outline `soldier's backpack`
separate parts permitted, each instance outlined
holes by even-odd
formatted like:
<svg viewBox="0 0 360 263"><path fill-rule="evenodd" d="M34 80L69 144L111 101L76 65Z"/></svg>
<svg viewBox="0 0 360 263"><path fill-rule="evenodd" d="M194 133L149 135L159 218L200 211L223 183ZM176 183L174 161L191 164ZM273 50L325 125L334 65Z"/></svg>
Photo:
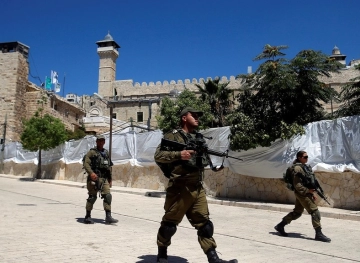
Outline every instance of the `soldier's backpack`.
<svg viewBox="0 0 360 263"><path fill-rule="evenodd" d="M294 191L295 189L293 183L293 173L294 165L291 166L287 168L285 173L283 175L283 181L285 182L286 186L289 190Z"/></svg>

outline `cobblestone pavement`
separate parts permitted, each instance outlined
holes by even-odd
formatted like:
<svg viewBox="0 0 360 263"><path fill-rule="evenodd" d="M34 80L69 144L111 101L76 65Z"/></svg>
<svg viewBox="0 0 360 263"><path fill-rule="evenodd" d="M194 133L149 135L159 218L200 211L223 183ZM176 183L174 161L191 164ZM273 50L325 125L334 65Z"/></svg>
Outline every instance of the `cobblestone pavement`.
<svg viewBox="0 0 360 263"><path fill-rule="evenodd" d="M115 187L113 189L112 216L120 221L115 225L105 225L104 220L105 215L102 209L102 200L98 198L92 214L96 224L86 225L82 223L85 212L87 193L83 183L38 180L33 182L24 178L0 175L0 199L1 203L0 224L0 262L103 262L142 263L156 262L156 235L163 212L163 200L161 192ZM360 222L357 217L359 212L328 208L319 208L327 215L322 218L323 232L333 240L330 244L314 241L314 231L311 225L310 215L305 215L286 227L290 237L281 237L275 232L274 227L291 207L287 205L254 203L248 202L242 205L240 201L222 202L228 205L219 205L221 201L209 198L211 218L215 227L214 237L218 245L217 251L221 258L226 259L236 258L241 262L332 262L360 262ZM196 230L184 219L172 240L172 244L169 248L169 263L206 263L207 261L198 243ZM347 214L351 220L330 218Z"/></svg>

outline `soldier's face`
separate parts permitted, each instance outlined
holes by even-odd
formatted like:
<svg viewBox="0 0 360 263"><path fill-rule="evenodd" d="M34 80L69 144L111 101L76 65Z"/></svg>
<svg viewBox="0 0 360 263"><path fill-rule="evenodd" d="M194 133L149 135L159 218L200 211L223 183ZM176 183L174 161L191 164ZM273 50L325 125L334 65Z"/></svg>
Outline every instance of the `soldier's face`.
<svg viewBox="0 0 360 263"><path fill-rule="evenodd" d="M193 113L189 112L187 114L183 116L183 119L186 125L189 127L195 128L199 126L199 117L197 113Z"/></svg>
<svg viewBox="0 0 360 263"><path fill-rule="evenodd" d="M104 143L105 145L105 140L103 139L98 139L97 141L96 139L97 148L99 149L103 149Z"/></svg>
<svg viewBox="0 0 360 263"><path fill-rule="evenodd" d="M305 154L301 157L300 158L300 162L304 164L307 163L308 159L308 157L307 153L303 153Z"/></svg>

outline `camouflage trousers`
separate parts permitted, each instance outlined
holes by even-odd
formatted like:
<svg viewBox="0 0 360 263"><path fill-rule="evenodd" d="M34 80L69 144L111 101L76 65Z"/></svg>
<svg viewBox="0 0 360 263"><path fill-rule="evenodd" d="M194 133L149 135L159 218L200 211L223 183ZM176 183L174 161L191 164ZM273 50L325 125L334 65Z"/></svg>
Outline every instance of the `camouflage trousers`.
<svg viewBox="0 0 360 263"><path fill-rule="evenodd" d="M198 229L206 224L209 219L209 211L205 191L201 184L195 185L178 184L170 181L166 193L166 197L164 207L165 212L161 224L171 223L178 225L182 220L185 215L192 226ZM216 243L213 237L206 237L198 236L198 241L205 254L210 248L216 248ZM171 244L171 240L162 237L159 230L157 237L157 246L168 246Z"/></svg>
<svg viewBox="0 0 360 263"><path fill-rule="evenodd" d="M312 198L307 196L300 195L299 193L295 192L294 193L296 198L294 210L287 215L282 219L288 223L286 224L290 224L290 222L297 219L301 216L304 211L304 209L311 215L313 228L316 228L321 226L320 219L321 221L320 213L317 206Z"/></svg>
<svg viewBox="0 0 360 263"><path fill-rule="evenodd" d="M95 196L96 198L94 199L97 199L98 190L97 187L98 184L94 184L96 183L88 179L87 184L87 188L89 197L91 196ZM106 196L105 195L110 193L110 185L107 179L103 178L99 178L99 183L103 183L103 187L101 193L102 196ZM109 211L111 211L111 204L108 204L104 197L103 202L103 204L104 210ZM86 204L86 209L87 211L91 211L93 208L93 203L88 201L90 200L88 198Z"/></svg>

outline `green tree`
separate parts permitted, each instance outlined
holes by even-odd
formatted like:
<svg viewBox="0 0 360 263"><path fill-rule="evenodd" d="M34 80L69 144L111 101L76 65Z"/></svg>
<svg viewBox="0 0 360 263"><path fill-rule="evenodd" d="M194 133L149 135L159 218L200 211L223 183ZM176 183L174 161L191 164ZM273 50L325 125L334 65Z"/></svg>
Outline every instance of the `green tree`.
<svg viewBox="0 0 360 263"><path fill-rule="evenodd" d="M285 45L276 46L272 46L268 44L267 43L264 47L262 52L254 58L254 61L258 60L267 59L270 61L275 61L275 58L281 56L285 56L286 54L280 51L280 50L289 48Z"/></svg>
<svg viewBox="0 0 360 263"><path fill-rule="evenodd" d="M262 53L255 58L255 60L266 59L253 74L236 76L241 78L245 88L244 92L240 93L237 98L239 105L235 112L228 116L229 123L231 123L230 146L233 150L245 150L259 146L268 147L277 139L288 139L297 134L304 134L304 130L303 125L311 122L320 120L324 118L325 114L320 102L328 102L335 91L319 81L319 76L330 76L330 72L336 72L341 64L331 59L321 52L310 50L304 50L299 52L293 59L277 58L277 56L285 56L280 50L288 47L286 46L273 47L266 44Z"/></svg>
<svg viewBox="0 0 360 263"><path fill-rule="evenodd" d="M38 151L38 168L36 173L35 178L40 179L41 177L41 154L42 150L48 150L52 149L65 142L66 138L67 138L66 131L64 124L58 119L48 114L43 114L43 106L46 102L46 98L44 96L40 102L41 106L36 112L33 117L28 120L23 120L23 131L20 137L23 148L30 151Z"/></svg>
<svg viewBox="0 0 360 263"><path fill-rule="evenodd" d="M190 106L196 109L204 112L204 114L201 118L199 128L200 130L208 128L208 123L212 122L212 116L210 112L210 108L209 104L205 103L201 100L196 97L195 93L187 89L185 89L178 97L174 98L166 97L162 99L160 109L160 116L155 116L158 122L159 128L165 133L179 127L179 115L182 109L188 106Z"/></svg>
<svg viewBox="0 0 360 263"><path fill-rule="evenodd" d="M355 115L359 115L360 113L360 76L359 76L349 80L353 83L350 83L344 86L340 94L340 98L343 103L335 113L336 117L342 117ZM360 64L359 64L355 66L355 69L360 71Z"/></svg>
<svg viewBox="0 0 360 263"><path fill-rule="evenodd" d="M231 96L233 93L233 91L227 88L229 82L221 83L219 77L214 80L203 81L204 87L199 84L195 84L201 93L200 98L202 101L209 104L211 113L213 115L213 119L209 126L212 127L222 127L227 125L226 122L225 116L232 112L233 105L233 101L231 100Z"/></svg>
<svg viewBox="0 0 360 263"><path fill-rule="evenodd" d="M81 139L85 137L87 135L85 131L85 127L83 125L77 129L74 130L76 131L66 130L67 136L66 142L67 141L72 140L76 140Z"/></svg>

